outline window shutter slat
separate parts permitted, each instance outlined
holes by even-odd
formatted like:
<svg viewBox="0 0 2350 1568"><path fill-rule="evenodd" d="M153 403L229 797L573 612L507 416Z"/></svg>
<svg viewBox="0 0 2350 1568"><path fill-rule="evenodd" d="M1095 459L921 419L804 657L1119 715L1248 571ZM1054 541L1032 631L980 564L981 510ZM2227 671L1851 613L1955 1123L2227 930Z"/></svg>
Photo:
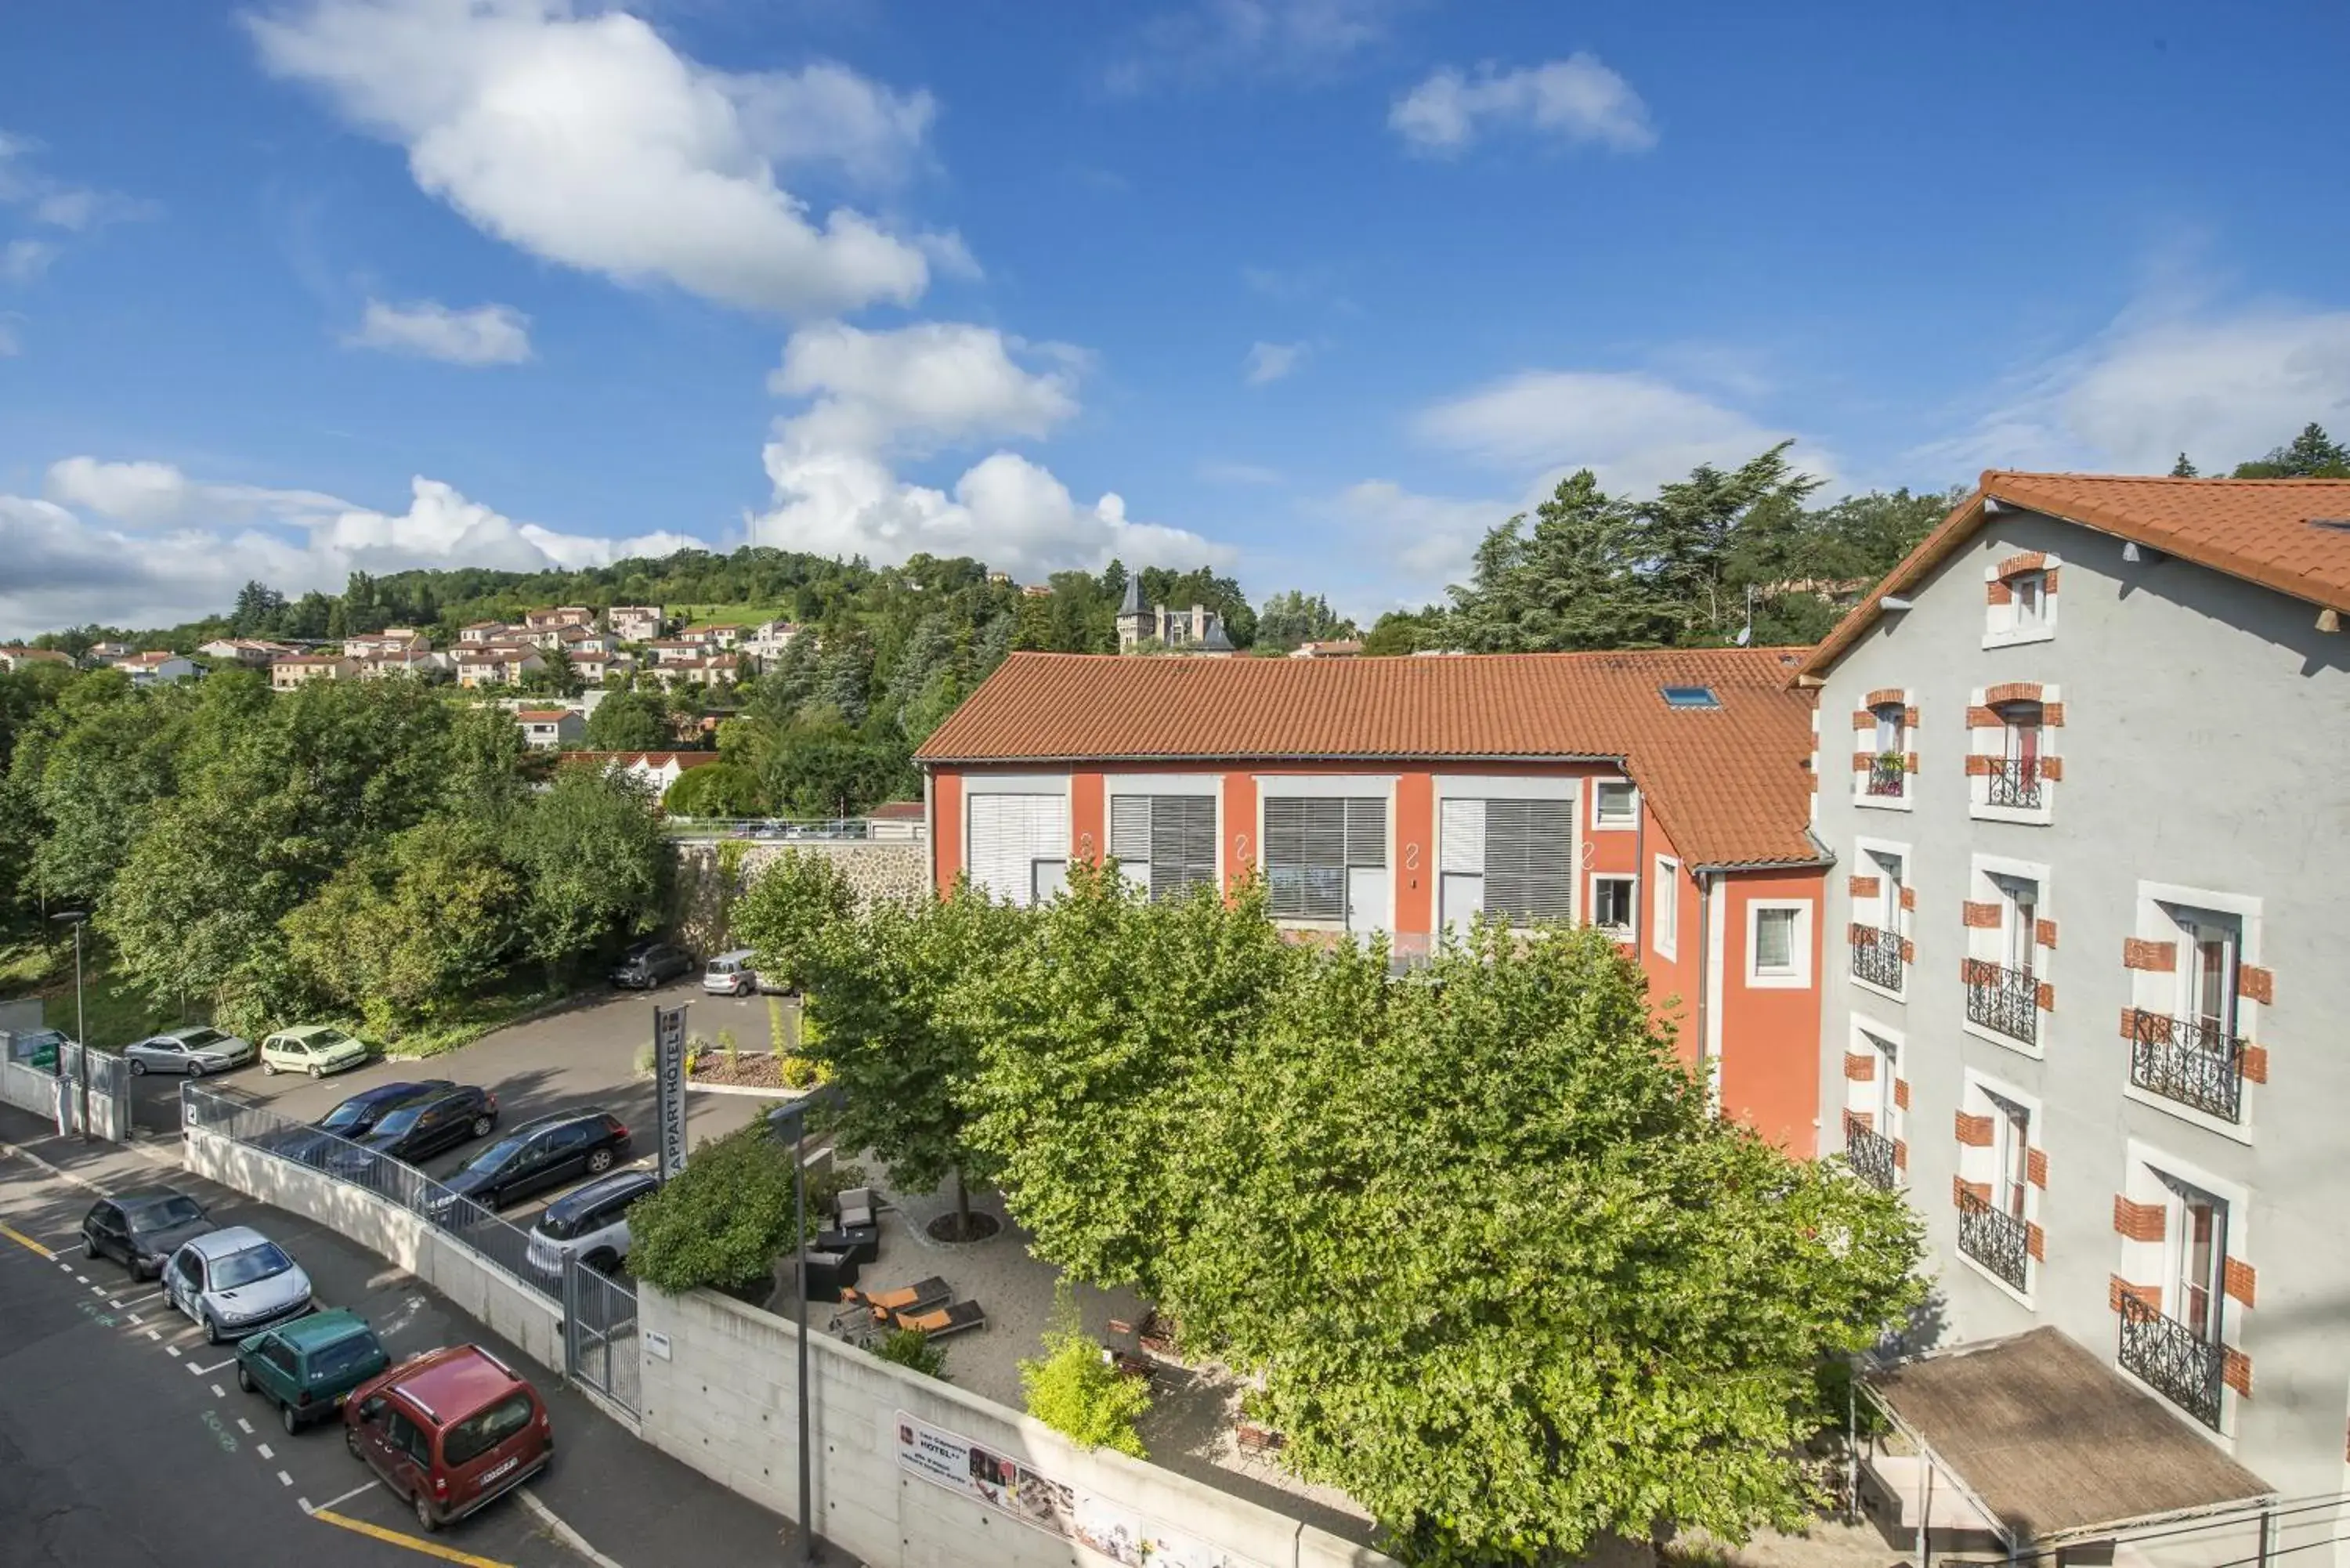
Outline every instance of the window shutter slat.
<svg viewBox="0 0 2350 1568"><path fill-rule="evenodd" d="M1485 869L1486 803L1482 800L1446 798L1440 805L1440 872L1451 874L1479 874Z"/></svg>
<svg viewBox="0 0 2350 1568"><path fill-rule="evenodd" d="M1111 855L1122 862L1147 862L1152 858L1151 825L1154 797L1149 795L1121 794L1111 797Z"/></svg>
<svg viewBox="0 0 2350 1568"><path fill-rule="evenodd" d="M1570 801L1493 800L1485 802L1485 909L1507 915L1513 925L1572 918L1575 873L1573 848L1574 809Z"/></svg>
<svg viewBox="0 0 2350 1568"><path fill-rule="evenodd" d="M1386 800L1378 798L1348 798L1345 802L1346 865L1351 867L1383 868L1387 864L1387 819Z"/></svg>

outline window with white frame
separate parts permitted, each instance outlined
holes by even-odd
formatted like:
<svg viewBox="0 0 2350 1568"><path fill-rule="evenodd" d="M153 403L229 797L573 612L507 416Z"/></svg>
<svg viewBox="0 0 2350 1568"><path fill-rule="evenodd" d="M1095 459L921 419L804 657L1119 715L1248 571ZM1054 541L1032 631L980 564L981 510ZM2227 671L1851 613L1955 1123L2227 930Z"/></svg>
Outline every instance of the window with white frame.
<svg viewBox="0 0 2350 1568"><path fill-rule="evenodd" d="M972 885L996 899L1024 906L1045 902L1065 885L1070 838L1068 809L1066 794L974 793L969 797L969 873Z"/></svg>
<svg viewBox="0 0 2350 1568"><path fill-rule="evenodd" d="M2210 1039L2231 1039L2238 1033L2239 964L2242 930L2241 919L2235 915L2189 907L2165 906L2179 930L2179 958L2175 967L2179 991L2177 1018L2196 1027L2194 1033Z"/></svg>
<svg viewBox="0 0 2350 1568"><path fill-rule="evenodd" d="M2038 883L2029 878L1994 872L1991 879L2001 897L2002 923L2000 935L2002 965L2027 977L2036 969L2037 922L2040 901Z"/></svg>
<svg viewBox="0 0 2350 1568"><path fill-rule="evenodd" d="M1801 988L1810 982L1810 903L1787 901L1757 901L1748 905L1748 985L1759 988Z"/></svg>
<svg viewBox="0 0 2350 1568"><path fill-rule="evenodd" d="M1211 794L1119 794L1110 796L1111 851L1124 874L1155 900L1186 896L1193 888L1216 885L1217 838L1216 801Z"/></svg>
<svg viewBox="0 0 2350 1568"><path fill-rule="evenodd" d="M1992 1205L2013 1220L2024 1221L2030 1196L2030 1146L2031 1113L2025 1106L1986 1090L1992 1125Z"/></svg>
<svg viewBox="0 0 2350 1568"><path fill-rule="evenodd" d="M1361 870L1383 869L1387 865L1387 802L1383 797L1272 796L1263 799L1263 859L1272 916L1277 919L1344 921L1349 919L1349 875Z"/></svg>
<svg viewBox="0 0 2350 1568"><path fill-rule="evenodd" d="M1638 795L1636 788L1627 779L1595 780L1593 794L1593 826L1599 829L1627 829L1636 826L1638 818Z"/></svg>
<svg viewBox="0 0 2350 1568"><path fill-rule="evenodd" d="M1441 921L1448 929L1465 928L1479 911L1503 916L1513 927L1572 918L1575 877L1574 803L1571 798L1462 798L1447 795L1440 806Z"/></svg>
<svg viewBox="0 0 2350 1568"><path fill-rule="evenodd" d="M2165 1302L2171 1316L2204 1344L2218 1345L2222 1336L2228 1208L2226 1201L2168 1173L2158 1173L2168 1193L2165 1246L2167 1256Z"/></svg>
<svg viewBox="0 0 2350 1568"><path fill-rule="evenodd" d="M2044 569L2020 573L2008 579L2011 596L2012 630L2021 633L2043 630L2047 625L2046 607L2047 578Z"/></svg>
<svg viewBox="0 0 2350 1568"><path fill-rule="evenodd" d="M1660 856L1655 858L1652 894L1651 943L1659 955L1669 959L1677 957L1679 903L1679 863L1671 857Z"/></svg>
<svg viewBox="0 0 2350 1568"><path fill-rule="evenodd" d="M1592 882L1592 924L1621 938L1629 934L1635 917L1637 896L1637 878L1627 876L1594 876Z"/></svg>

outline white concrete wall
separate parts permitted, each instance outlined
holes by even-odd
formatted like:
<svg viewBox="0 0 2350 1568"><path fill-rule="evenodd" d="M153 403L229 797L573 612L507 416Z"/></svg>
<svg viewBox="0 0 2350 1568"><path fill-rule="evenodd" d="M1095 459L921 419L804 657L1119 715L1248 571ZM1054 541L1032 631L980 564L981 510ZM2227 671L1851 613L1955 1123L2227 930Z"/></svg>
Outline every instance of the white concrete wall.
<svg viewBox="0 0 2350 1568"><path fill-rule="evenodd" d="M414 1275L558 1376L565 1370L563 1324L559 1306L509 1277L406 1210L365 1189L209 1131L191 1127L183 1134L182 1160L188 1168L263 1202L327 1226Z"/></svg>
<svg viewBox="0 0 2350 1568"><path fill-rule="evenodd" d="M809 1339L814 1504L823 1535L876 1568L1055 1568L1102 1561L1076 1544L899 1469L890 1434L898 1410L1033 1466L1039 1473L1133 1511L1266 1568L1378 1568L1392 1559L1156 1466L1104 1450L1087 1452L1025 1416L937 1380L913 1374L825 1334ZM787 1518L797 1514L796 1330L785 1319L705 1291L676 1298L639 1286L642 1437L721 1482ZM666 1339L666 1358L650 1348Z"/></svg>

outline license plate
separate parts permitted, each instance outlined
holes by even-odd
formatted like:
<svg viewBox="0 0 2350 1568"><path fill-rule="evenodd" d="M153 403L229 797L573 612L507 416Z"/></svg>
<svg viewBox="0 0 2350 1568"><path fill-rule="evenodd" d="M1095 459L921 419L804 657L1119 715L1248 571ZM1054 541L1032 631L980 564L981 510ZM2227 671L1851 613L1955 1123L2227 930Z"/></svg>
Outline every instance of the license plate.
<svg viewBox="0 0 2350 1568"><path fill-rule="evenodd" d="M481 1482L485 1485L494 1481L516 1469L520 1459L518 1456L510 1459L484 1473L481 1479Z"/></svg>
<svg viewBox="0 0 2350 1568"><path fill-rule="evenodd" d="M334 1407L338 1409L343 1407L348 1402L349 1397L348 1392L337 1394L334 1397L333 1402Z"/></svg>

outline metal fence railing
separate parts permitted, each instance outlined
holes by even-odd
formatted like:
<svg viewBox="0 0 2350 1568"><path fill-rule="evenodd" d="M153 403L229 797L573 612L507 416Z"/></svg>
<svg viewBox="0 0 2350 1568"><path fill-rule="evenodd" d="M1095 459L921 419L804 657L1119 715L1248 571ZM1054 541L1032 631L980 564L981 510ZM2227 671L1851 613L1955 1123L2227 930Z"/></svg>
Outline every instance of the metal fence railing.
<svg viewBox="0 0 2350 1568"><path fill-rule="evenodd" d="M560 1277L530 1262L527 1232L404 1162L231 1096L188 1083L182 1087L183 1126L224 1136L234 1142L301 1165L376 1196L421 1218L520 1285L558 1303L563 1296Z"/></svg>
<svg viewBox="0 0 2350 1568"><path fill-rule="evenodd" d="M637 1341L637 1295L631 1283L604 1276L575 1258L567 1262L564 1284L567 1376L600 1392L633 1414L640 1414L639 1346Z"/></svg>
<svg viewBox="0 0 2350 1568"><path fill-rule="evenodd" d="M919 818L880 819L863 817L843 817L813 819L685 817L671 815L664 817L663 827L673 837L684 839L744 839L778 843L860 842L876 840L920 841L926 837L926 825Z"/></svg>

